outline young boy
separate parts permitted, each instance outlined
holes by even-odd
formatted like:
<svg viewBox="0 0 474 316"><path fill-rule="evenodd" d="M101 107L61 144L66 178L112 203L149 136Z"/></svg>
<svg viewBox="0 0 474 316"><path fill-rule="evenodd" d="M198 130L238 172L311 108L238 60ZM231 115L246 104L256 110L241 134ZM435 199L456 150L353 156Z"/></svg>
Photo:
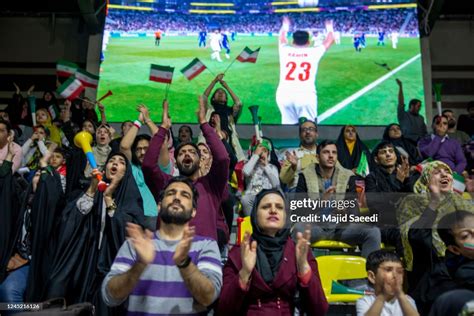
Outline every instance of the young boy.
<svg viewBox="0 0 474 316"><path fill-rule="evenodd" d="M375 294L365 296L359 299L356 304L357 316L419 316L414 300L403 292L403 284L404 270L400 258L393 252L385 250L378 250L371 253L368 257L366 263L366 269L368 273L368 279L375 289Z"/></svg>
<svg viewBox="0 0 474 316"><path fill-rule="evenodd" d="M463 289L474 290L474 213L463 210L459 210L443 216L438 224L438 234L445 244L447 248L445 259L446 266L451 277L456 284L456 288Z"/></svg>

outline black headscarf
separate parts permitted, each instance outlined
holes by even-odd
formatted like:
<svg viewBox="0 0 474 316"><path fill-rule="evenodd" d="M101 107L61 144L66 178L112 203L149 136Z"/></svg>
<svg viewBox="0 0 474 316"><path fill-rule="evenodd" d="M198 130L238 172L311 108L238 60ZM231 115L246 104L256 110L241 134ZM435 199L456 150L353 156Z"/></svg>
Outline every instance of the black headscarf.
<svg viewBox="0 0 474 316"><path fill-rule="evenodd" d="M99 192L95 195L94 204L89 213L83 215L76 206L77 199L72 200L66 207L61 218L55 258L47 286L47 294L45 299L56 297L65 297L69 304L88 301L95 303L99 315L119 315L122 311L107 309L101 300L100 291L101 282L110 269L112 263L119 249L125 240L125 229L127 221L143 225L143 205L140 193L133 177L130 164L125 156L121 153L113 153L107 158L107 162L114 156L118 155L124 158L127 164L126 171L120 183L113 196L117 207L113 216L105 215L105 223L101 242L100 237L103 207L103 193Z"/></svg>
<svg viewBox="0 0 474 316"><path fill-rule="evenodd" d="M251 238L257 242L257 255L256 268L267 284L271 284L278 271L283 256L283 252L285 245L288 241L290 230L286 226L282 229L273 237L264 234L260 229L257 222L257 215L258 207L263 197L269 194L278 194L286 201L284 196L279 190L273 189L264 189L256 196L251 214L251 223L253 231Z"/></svg>
<svg viewBox="0 0 474 316"><path fill-rule="evenodd" d="M368 161L370 161L370 152L367 146L361 141L357 132L356 133L356 139L353 150L352 155L350 153L345 140L344 134L345 128L348 126L343 126L341 130L338 138L336 142L338 156L338 160L343 167L350 170L357 168L359 165L361 157L363 152L365 152Z"/></svg>
<svg viewBox="0 0 474 316"><path fill-rule="evenodd" d="M406 138L402 135L401 137L396 139L394 138L390 138L389 133L390 128L395 125L400 127L400 125L396 123L391 123L393 124L390 124L385 128L383 136L383 140L388 141L394 145L396 147L400 147L402 148L408 153L409 157L409 161L410 165L414 165L418 164L421 160L421 159L416 146L413 142Z"/></svg>
<svg viewBox="0 0 474 316"><path fill-rule="evenodd" d="M11 162L4 161L2 165L0 165L0 285L7 276L6 269L7 265L12 255L18 232L18 228L21 221L22 215L20 211L21 191L15 179L12 174L11 167Z"/></svg>

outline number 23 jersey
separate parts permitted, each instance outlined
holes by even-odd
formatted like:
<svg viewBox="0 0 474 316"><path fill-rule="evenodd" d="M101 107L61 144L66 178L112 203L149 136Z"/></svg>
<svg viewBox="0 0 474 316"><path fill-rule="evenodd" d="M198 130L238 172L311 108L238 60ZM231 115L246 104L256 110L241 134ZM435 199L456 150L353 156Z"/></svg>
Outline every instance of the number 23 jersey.
<svg viewBox="0 0 474 316"><path fill-rule="evenodd" d="M297 91L316 92L315 80L316 78L319 62L326 50L323 45L303 47L295 47L285 44L279 46L280 72L280 79L278 89L282 89L292 91Z"/></svg>

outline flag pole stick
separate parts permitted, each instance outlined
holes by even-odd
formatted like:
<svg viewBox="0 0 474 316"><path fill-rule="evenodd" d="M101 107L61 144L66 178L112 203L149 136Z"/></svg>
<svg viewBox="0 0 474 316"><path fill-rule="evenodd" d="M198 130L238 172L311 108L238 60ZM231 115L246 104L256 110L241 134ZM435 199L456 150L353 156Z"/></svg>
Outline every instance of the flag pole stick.
<svg viewBox="0 0 474 316"><path fill-rule="evenodd" d="M168 95L171 84L168 83L165 90L165 100L169 99L168 98Z"/></svg>
<svg viewBox="0 0 474 316"><path fill-rule="evenodd" d="M96 105L96 102L94 102L81 98L77 97L76 99L81 100L81 101L95 105Z"/></svg>
<svg viewBox="0 0 474 316"><path fill-rule="evenodd" d="M225 74L227 71L233 64L236 60L236 57L228 66L223 73Z"/></svg>

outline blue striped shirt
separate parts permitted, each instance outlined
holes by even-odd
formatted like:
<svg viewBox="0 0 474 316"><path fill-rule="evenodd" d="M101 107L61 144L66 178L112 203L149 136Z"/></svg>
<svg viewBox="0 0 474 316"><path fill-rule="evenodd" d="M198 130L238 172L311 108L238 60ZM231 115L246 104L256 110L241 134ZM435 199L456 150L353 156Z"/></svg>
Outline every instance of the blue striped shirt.
<svg viewBox="0 0 474 316"><path fill-rule="evenodd" d="M196 301L187 288L173 260L173 255L179 241L161 240L157 231L153 239L156 251L154 262L146 267L137 284L128 298L128 315L139 316L151 316L175 314L180 315L207 315L207 308ZM197 267L212 283L215 289L214 300L219 296L222 283L222 272L221 259L217 244L214 240L205 237L195 236L189 254L191 260ZM135 264L138 259L132 244L127 240L121 247L109 272L102 283L102 295L106 305L115 306L124 302L112 298L107 288L108 283L112 277L125 273Z"/></svg>

